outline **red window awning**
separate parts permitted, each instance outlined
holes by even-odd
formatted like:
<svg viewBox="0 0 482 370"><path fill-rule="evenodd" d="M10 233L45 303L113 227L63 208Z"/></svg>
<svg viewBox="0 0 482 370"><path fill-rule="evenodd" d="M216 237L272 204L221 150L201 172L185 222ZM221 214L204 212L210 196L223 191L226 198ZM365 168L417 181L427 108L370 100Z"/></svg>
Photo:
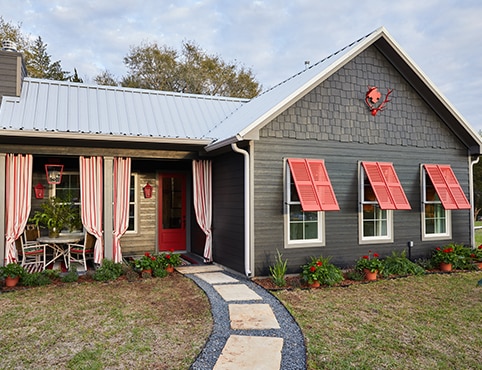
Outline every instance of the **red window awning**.
<svg viewBox="0 0 482 370"><path fill-rule="evenodd" d="M472 208L450 166L448 165L424 164L424 167L429 176L440 199L444 208L448 210L464 209L468 209Z"/></svg>
<svg viewBox="0 0 482 370"><path fill-rule="evenodd" d="M377 200L381 209L388 210L410 210L411 208L394 168L392 163L376 162L362 162L363 168L364 168Z"/></svg>
<svg viewBox="0 0 482 370"><path fill-rule="evenodd" d="M330 181L323 160L307 159L293 158L289 158L288 161L294 183L296 187L303 211L307 212L314 211L319 211L340 210Z"/></svg>

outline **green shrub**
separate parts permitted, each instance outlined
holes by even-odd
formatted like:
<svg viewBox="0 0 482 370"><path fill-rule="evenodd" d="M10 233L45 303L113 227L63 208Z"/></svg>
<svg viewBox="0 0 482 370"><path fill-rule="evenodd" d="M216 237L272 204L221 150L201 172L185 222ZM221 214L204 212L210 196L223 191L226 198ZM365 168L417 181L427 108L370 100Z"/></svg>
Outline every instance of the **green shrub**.
<svg viewBox="0 0 482 370"><path fill-rule="evenodd" d="M46 273L42 272L35 272L33 273L26 273L21 277L21 281L22 285L27 286L33 287L36 286L44 286L50 284L52 281Z"/></svg>
<svg viewBox="0 0 482 370"><path fill-rule="evenodd" d="M123 263L116 263L111 260L105 259L102 262L102 266L95 271L93 275L93 279L97 281L109 281L118 279L122 275L123 271Z"/></svg>
<svg viewBox="0 0 482 370"><path fill-rule="evenodd" d="M67 283L77 282L78 280L77 266L71 265L68 272L64 275L61 279L62 282Z"/></svg>
<svg viewBox="0 0 482 370"><path fill-rule="evenodd" d="M276 286L282 287L286 285L286 279L285 277L287 269L287 260L283 261L282 256L278 250L277 251L277 258L274 265L269 267L272 281L273 281Z"/></svg>
<svg viewBox="0 0 482 370"><path fill-rule="evenodd" d="M425 269L419 265L409 260L406 256L406 252L404 251L398 253L394 251L391 256L386 257L383 261L384 268L381 275L386 277L392 275L421 275L425 274Z"/></svg>

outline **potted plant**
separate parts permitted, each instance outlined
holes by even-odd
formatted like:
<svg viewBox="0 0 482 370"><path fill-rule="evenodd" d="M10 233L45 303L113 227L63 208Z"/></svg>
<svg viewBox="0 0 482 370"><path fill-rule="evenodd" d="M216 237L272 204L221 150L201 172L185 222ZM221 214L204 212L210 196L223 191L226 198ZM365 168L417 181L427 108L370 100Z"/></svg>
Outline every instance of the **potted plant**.
<svg viewBox="0 0 482 370"><path fill-rule="evenodd" d="M3 267L1 267L1 272L0 270L1 276L5 277L5 285L8 287L12 287L16 286L19 280L25 273L25 271L23 267L19 264L14 261L14 262L10 263Z"/></svg>
<svg viewBox="0 0 482 370"><path fill-rule="evenodd" d="M140 258L134 261L134 264L135 268L141 272L141 274L149 274L149 276L152 272L153 265L155 264L156 258L156 257L152 255L148 252L144 252L146 253Z"/></svg>
<svg viewBox="0 0 482 370"><path fill-rule="evenodd" d="M479 268L477 269L482 269L482 245L479 245L477 248L473 249L473 250L470 255L470 257L475 265Z"/></svg>
<svg viewBox="0 0 482 370"><path fill-rule="evenodd" d="M343 276L341 270L329 262L330 258L325 258L321 256L319 257L311 257L311 261L302 266L301 278L311 287L315 288L321 285L327 285L331 286L343 280Z"/></svg>
<svg viewBox="0 0 482 370"><path fill-rule="evenodd" d="M57 197L51 197L40 205L41 209L36 211L30 221L36 224L48 228L50 237L58 237L60 232L68 223L70 215L70 204Z"/></svg>
<svg viewBox="0 0 482 370"><path fill-rule="evenodd" d="M172 250L171 248L170 253L164 253L160 255L160 257L164 264L166 269L166 271L170 273L174 271L174 267L178 267L181 263L181 259L179 254L175 254L173 248Z"/></svg>
<svg viewBox="0 0 482 370"><path fill-rule="evenodd" d="M458 257L453 244L448 245L443 247L442 248L438 247L433 251L432 260L435 264L439 265L440 270L446 272L451 271L454 263L457 261Z"/></svg>
<svg viewBox="0 0 482 370"><path fill-rule="evenodd" d="M356 261L355 269L359 271L364 273L366 280L372 281L377 279L377 274L382 272L383 268L383 261L379 259L379 253L373 253L369 249L368 255L364 255Z"/></svg>

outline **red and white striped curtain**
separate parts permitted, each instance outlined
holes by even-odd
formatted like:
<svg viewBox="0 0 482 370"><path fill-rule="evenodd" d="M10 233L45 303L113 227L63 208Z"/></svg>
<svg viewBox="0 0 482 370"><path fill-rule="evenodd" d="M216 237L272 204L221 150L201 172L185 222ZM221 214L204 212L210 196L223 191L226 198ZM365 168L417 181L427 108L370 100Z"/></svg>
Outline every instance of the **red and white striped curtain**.
<svg viewBox="0 0 482 370"><path fill-rule="evenodd" d="M212 262L212 231L211 227L212 221L212 164L210 160L193 160L193 182L194 204L196 217L198 224L206 235L206 239L204 251L204 257L207 262Z"/></svg>
<svg viewBox="0 0 482 370"><path fill-rule="evenodd" d="M81 216L83 225L88 232L97 238L94 248L94 263L101 264L103 257L103 195L103 162L102 157L86 157L80 156L80 181L81 203Z"/></svg>
<svg viewBox="0 0 482 370"><path fill-rule="evenodd" d="M6 174L5 178L6 182L5 187L6 197L5 212L6 222L5 226L6 232L5 257L5 264L11 263L18 260L18 256L16 248L15 241L22 233L27 223L31 207L32 169L33 158L31 154L23 155L6 154Z"/></svg>
<svg viewBox="0 0 482 370"><path fill-rule="evenodd" d="M113 256L114 262L118 263L122 261L122 256L120 240L128 228L129 218L129 201L130 187L131 165L131 158L114 157L114 176L113 180L114 194L114 206L113 219L114 223L113 238Z"/></svg>

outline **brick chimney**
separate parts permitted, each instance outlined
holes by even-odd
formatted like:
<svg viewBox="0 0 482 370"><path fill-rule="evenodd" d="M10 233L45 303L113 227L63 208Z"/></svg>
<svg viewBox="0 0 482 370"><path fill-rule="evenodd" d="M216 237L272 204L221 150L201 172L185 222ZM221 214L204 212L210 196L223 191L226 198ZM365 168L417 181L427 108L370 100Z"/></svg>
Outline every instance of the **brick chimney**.
<svg viewBox="0 0 482 370"><path fill-rule="evenodd" d="M1 50L0 51L0 105L2 96L20 96L23 79L27 76L27 72L25 63L22 54L16 50L16 45L9 41L3 41Z"/></svg>

